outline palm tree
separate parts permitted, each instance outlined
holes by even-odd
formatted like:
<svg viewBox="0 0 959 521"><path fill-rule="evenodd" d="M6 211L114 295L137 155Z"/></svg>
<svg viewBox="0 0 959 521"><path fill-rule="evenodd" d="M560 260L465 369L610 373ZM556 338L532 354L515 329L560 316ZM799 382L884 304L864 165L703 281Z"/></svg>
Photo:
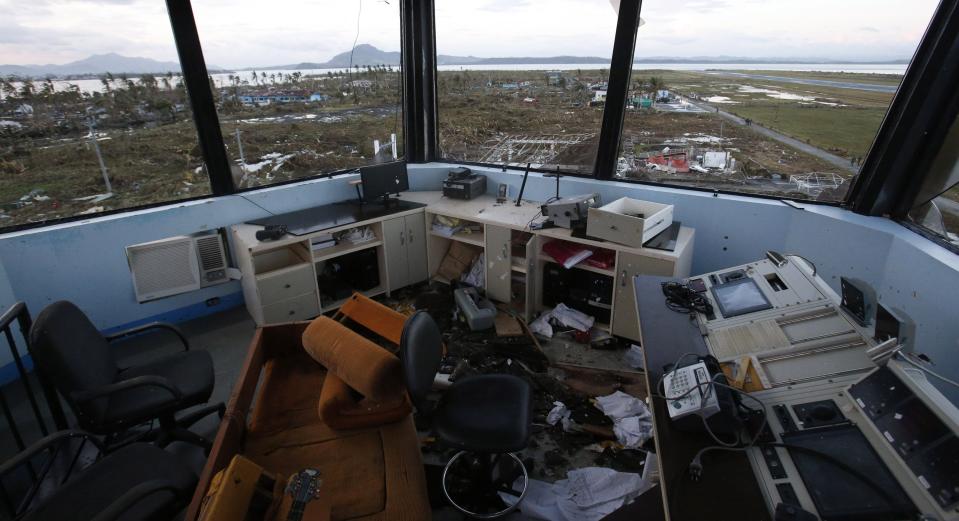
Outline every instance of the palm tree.
<svg viewBox="0 0 959 521"><path fill-rule="evenodd" d="M251 76L252 81L258 84L259 84L259 81L257 73L254 69Z"/></svg>

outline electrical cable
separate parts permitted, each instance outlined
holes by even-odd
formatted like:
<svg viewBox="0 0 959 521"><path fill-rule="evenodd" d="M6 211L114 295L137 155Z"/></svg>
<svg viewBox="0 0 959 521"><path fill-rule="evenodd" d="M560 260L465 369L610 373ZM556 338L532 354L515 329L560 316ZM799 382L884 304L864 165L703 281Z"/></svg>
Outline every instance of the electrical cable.
<svg viewBox="0 0 959 521"><path fill-rule="evenodd" d="M276 216L276 214L267 209L254 201L246 197L245 195L241 194L236 194L238 195L243 199L250 203L266 212L272 216Z"/></svg>
<svg viewBox="0 0 959 521"><path fill-rule="evenodd" d="M896 353L902 360L923 372L955 387L959 387L959 382L955 381L933 371L910 359L910 356L916 356L911 354L903 354L901 351Z"/></svg>
<svg viewBox="0 0 959 521"><path fill-rule="evenodd" d="M700 293L693 290L687 285L677 282L663 282L661 286L663 293L666 298L666 307L674 312L685 313L691 313L695 311L708 315L713 314L713 308L711 303Z"/></svg>

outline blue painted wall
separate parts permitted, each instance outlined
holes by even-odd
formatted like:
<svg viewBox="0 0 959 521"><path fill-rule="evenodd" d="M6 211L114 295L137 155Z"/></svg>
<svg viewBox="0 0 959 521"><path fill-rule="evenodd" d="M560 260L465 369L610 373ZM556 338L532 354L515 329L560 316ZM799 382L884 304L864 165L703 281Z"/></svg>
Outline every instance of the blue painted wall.
<svg viewBox="0 0 959 521"><path fill-rule="evenodd" d="M696 229L693 273L701 273L758 259L769 249L801 254L816 263L824 279L838 289L838 276L849 275L866 280L878 290L881 300L904 310L919 323L918 347L932 356L943 373L959 378L959 321L955 320L954 299L959 293L959 257L886 219L859 216L837 208L806 205L799 209L778 201L614 182L599 182L567 176L561 179L561 196L598 191L607 202L625 196L676 205L674 218ZM52 301L69 298L87 312L98 328L111 329L160 317L179 320L239 305L240 286L235 282L143 304L136 303L124 250L127 245L216 228L265 216L266 212L240 196L228 196L0 236L0 304L24 299L34 314ZM352 175L270 188L243 195L271 212L280 213L354 197L354 190L346 183L357 176ZM410 167L411 190L438 190L449 165L433 164ZM521 171L474 168L488 177L487 192L495 195L498 183L507 183L514 199L522 181ZM524 198L542 201L555 194L555 181L540 174L530 174ZM219 305L208 308L204 302L219 296ZM959 404L959 390L947 391ZM6 361L0 353L0 366Z"/></svg>

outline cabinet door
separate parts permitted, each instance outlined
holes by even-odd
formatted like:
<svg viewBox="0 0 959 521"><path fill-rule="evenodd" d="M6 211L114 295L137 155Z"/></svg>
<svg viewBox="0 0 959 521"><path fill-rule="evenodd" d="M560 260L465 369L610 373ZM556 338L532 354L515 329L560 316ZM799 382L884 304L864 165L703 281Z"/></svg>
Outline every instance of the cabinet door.
<svg viewBox="0 0 959 521"><path fill-rule="evenodd" d="M407 262L409 277L408 284L414 284L425 280L429 277L427 254L427 240L424 214L416 214L405 217L405 221L407 233L406 237L407 249Z"/></svg>
<svg viewBox="0 0 959 521"><path fill-rule="evenodd" d="M489 298L500 302L509 303L511 298L511 255L510 246L511 232L508 228L486 225L485 230L486 291Z"/></svg>
<svg viewBox="0 0 959 521"><path fill-rule="evenodd" d="M409 274L407 252L407 231L405 218L401 217L383 221L383 230L387 267L388 287L390 291L409 285Z"/></svg>
<svg viewBox="0 0 959 521"><path fill-rule="evenodd" d="M613 305L612 334L641 342L639 323L634 293L633 277L640 274L649 275L672 276L673 272L673 261L651 258L618 251L616 261L615 293Z"/></svg>

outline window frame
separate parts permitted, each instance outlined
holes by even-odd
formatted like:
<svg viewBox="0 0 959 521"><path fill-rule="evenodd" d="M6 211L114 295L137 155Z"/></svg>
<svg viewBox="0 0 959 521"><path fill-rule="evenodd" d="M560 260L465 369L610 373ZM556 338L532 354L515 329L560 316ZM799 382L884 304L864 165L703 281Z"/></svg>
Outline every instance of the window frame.
<svg viewBox="0 0 959 521"><path fill-rule="evenodd" d="M341 169L263 185L243 188L234 185L230 161L227 154L207 68L190 0L165 0L174 40L180 62L181 72L192 112L195 129L210 187L210 193L196 196L120 208L89 214L75 215L7 226L0 226L0 235L89 220L123 213L127 213L239 194L307 181L329 178L354 172L356 168ZM400 105L403 113L403 159L411 163L411 144L407 136L410 121L418 118L411 118L407 101L410 90L409 80L413 61L406 51L406 40L417 41L422 49L424 40L436 40L423 34L409 35L414 28L422 29L424 21L429 22L430 35L433 27L431 14L417 25L409 24L405 13L413 11L409 6L420 4L415 0L403 0L400 8L401 64L403 76ZM433 158L427 158L419 162L428 162ZM433 0L428 0L431 10Z"/></svg>

